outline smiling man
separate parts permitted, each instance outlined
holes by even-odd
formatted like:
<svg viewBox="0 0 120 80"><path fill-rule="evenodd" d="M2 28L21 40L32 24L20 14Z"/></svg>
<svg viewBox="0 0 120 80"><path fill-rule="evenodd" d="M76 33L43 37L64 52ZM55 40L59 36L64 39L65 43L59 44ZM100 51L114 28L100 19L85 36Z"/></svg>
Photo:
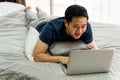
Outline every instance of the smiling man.
<svg viewBox="0 0 120 80"><path fill-rule="evenodd" d="M35 47L33 55L34 59L34 61L39 62L59 62L63 64L67 64L68 62L69 57L63 56L54 56L47 54L48 49L50 45L54 42L61 41L75 41L80 40L93 47L93 49L97 49L96 48L93 38L91 27L90 23L88 23L88 15L87 10L82 6L76 5L72 5L68 7L65 12L65 17L56 18L49 21L43 21L41 24L37 25L36 29L40 32L39 39L37 42L36 46Z"/></svg>

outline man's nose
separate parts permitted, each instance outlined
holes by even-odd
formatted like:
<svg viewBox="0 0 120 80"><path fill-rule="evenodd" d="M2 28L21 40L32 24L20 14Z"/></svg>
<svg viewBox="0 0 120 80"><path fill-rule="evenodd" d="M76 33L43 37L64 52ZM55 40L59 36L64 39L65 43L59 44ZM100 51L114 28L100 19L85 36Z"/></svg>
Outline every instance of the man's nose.
<svg viewBox="0 0 120 80"><path fill-rule="evenodd" d="M83 29L82 28L78 28L77 30L78 31L76 32L81 34L83 31Z"/></svg>

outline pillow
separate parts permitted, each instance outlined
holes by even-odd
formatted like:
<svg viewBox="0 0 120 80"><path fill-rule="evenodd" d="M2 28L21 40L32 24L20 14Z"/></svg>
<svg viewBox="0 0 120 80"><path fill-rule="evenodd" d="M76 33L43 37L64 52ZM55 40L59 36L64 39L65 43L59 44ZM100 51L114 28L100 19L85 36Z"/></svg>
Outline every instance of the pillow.
<svg viewBox="0 0 120 80"><path fill-rule="evenodd" d="M39 38L39 34L37 30L34 28L32 27L31 26L27 35L25 47L25 52L26 56L30 61L34 61L33 58L32 54L35 46L37 42L37 41Z"/></svg>
<svg viewBox="0 0 120 80"><path fill-rule="evenodd" d="M52 44L49 48L49 52L53 55L57 55L68 56L70 51L73 50L77 49L81 50L85 50L90 49L93 47L89 46L82 41L75 41L67 42L69 41L65 42L56 42Z"/></svg>
<svg viewBox="0 0 120 80"><path fill-rule="evenodd" d="M24 56L25 50L25 46L26 36L28 32L28 28L26 26L25 12L22 10L18 11L8 14L10 15L0 17L0 54L1 52L9 55L10 56L14 56L12 57L19 56L19 58L21 58L20 56Z"/></svg>
<svg viewBox="0 0 120 80"><path fill-rule="evenodd" d="M8 2L0 2L0 17L3 16L5 16L11 13L16 11L25 9L24 5L16 3Z"/></svg>

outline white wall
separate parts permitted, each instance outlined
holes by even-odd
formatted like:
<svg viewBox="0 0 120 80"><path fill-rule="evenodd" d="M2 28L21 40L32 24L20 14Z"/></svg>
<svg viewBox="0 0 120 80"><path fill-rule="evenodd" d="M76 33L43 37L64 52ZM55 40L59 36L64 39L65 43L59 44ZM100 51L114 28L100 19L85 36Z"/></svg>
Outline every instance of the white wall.
<svg viewBox="0 0 120 80"><path fill-rule="evenodd" d="M52 15L57 16L64 16L64 12L67 7L72 4L78 4L83 6L88 10L89 18L90 21L99 22L114 24L118 24L120 25L120 0L52 0L53 2L53 4ZM49 14L50 14L50 0L25 0L27 1L27 5L32 5L33 7L35 6L39 6L41 9L45 11Z"/></svg>
<svg viewBox="0 0 120 80"><path fill-rule="evenodd" d="M72 4L78 4L83 6L88 10L89 18L90 21L99 22L105 23L116 24L120 24L120 0L54 0L54 11L53 15L64 16L64 12L67 7Z"/></svg>

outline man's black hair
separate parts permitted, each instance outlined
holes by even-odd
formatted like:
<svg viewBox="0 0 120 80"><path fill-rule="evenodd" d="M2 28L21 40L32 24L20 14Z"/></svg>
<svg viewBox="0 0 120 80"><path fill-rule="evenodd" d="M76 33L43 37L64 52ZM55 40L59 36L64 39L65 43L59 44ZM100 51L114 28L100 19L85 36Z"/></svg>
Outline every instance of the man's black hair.
<svg viewBox="0 0 120 80"><path fill-rule="evenodd" d="M71 22L73 17L86 17L88 21L88 15L87 11L83 6L77 5L72 5L68 7L65 12L65 18L69 24L69 22Z"/></svg>

